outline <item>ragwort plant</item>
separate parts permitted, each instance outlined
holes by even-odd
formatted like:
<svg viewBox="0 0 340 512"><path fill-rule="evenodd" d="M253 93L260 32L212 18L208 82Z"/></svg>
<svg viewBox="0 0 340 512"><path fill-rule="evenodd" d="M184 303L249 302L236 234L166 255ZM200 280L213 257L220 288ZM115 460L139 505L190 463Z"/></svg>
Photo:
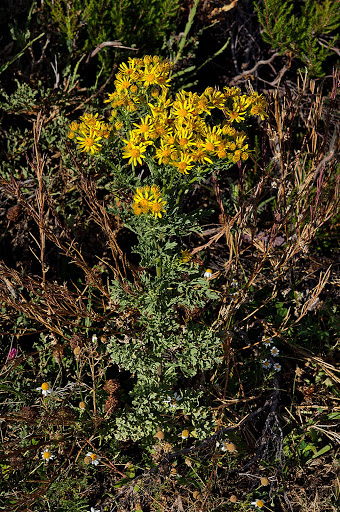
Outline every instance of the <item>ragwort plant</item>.
<svg viewBox="0 0 340 512"><path fill-rule="evenodd" d="M220 334L203 321L198 323L191 315L218 300L218 293L210 289L208 271L203 277L200 265L192 260L184 241L191 233L200 231L199 221L203 211L185 213L181 207L182 200L194 185L227 168L233 163L247 160L250 152L245 133L239 126L252 115L265 116L265 100L255 92L244 96L238 88L225 88L221 92L208 87L201 95L182 90L173 97L169 93L171 65L157 57L146 56L142 59L129 59L128 63L121 65L115 80L115 90L106 100L111 106L110 125L97 114L86 114L70 124L69 138L74 139L80 151L87 154L112 159L113 187L122 186L132 194L128 200L118 197L119 205L109 207L109 211L119 216L127 228L137 236L133 250L139 257L138 281L133 285L126 279L113 281L110 288L112 299L122 313L136 311L135 325L130 335L122 330L120 336L111 337L107 347L114 363L134 376L135 382L130 394L131 406L116 421L115 437L119 440L131 439L136 440L144 439L148 445L158 429L172 431L168 420L178 411L189 418L196 437L203 439L214 430L214 422L208 407L204 406L203 391L183 389L185 383L212 368L219 362L222 355ZM213 111L220 113L221 123L214 122ZM186 311L186 319L180 319L179 311ZM127 165L120 164L126 159Z"/></svg>

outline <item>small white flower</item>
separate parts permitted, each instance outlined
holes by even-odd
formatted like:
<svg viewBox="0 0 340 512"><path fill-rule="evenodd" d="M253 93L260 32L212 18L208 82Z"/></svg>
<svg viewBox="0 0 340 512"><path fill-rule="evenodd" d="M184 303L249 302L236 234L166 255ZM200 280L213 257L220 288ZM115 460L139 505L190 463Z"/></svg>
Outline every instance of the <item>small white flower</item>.
<svg viewBox="0 0 340 512"><path fill-rule="evenodd" d="M268 369L272 366L269 360L268 359L264 359L263 361L262 359L262 367L266 369Z"/></svg>
<svg viewBox="0 0 340 512"><path fill-rule="evenodd" d="M96 454L91 452L88 452L86 455L86 456L91 458L91 464L96 466L98 465L100 461L100 457Z"/></svg>
<svg viewBox="0 0 340 512"><path fill-rule="evenodd" d="M189 436L189 431L186 429L182 431L181 436L182 439L187 439Z"/></svg>
<svg viewBox="0 0 340 512"><path fill-rule="evenodd" d="M233 279L230 285L230 286L235 288L239 288L239 283L234 279Z"/></svg>
<svg viewBox="0 0 340 512"><path fill-rule="evenodd" d="M90 511L87 512L100 512L100 510L98 509L93 508L95 507L91 507Z"/></svg>
<svg viewBox="0 0 340 512"><path fill-rule="evenodd" d="M276 363L273 364L273 366L274 370L279 371L281 370L281 366L280 364L276 362Z"/></svg>
<svg viewBox="0 0 340 512"><path fill-rule="evenodd" d="M204 274L204 278L209 279L211 279L213 274L212 270L208 268L208 270L207 268Z"/></svg>
<svg viewBox="0 0 340 512"><path fill-rule="evenodd" d="M51 460L55 457L54 455L50 453L50 452L47 448L43 451L45 452L41 452L42 457L47 463L50 459Z"/></svg>
<svg viewBox="0 0 340 512"><path fill-rule="evenodd" d="M46 382L44 382L40 387L36 388L37 391L41 391L44 396L48 396L47 395L52 393L52 389L51 391L49 384Z"/></svg>
<svg viewBox="0 0 340 512"><path fill-rule="evenodd" d="M175 407L177 406L179 401L182 400L182 397L176 392L175 391L173 397L169 396L168 395L166 400L164 400L164 403L168 403L171 407Z"/></svg>
<svg viewBox="0 0 340 512"><path fill-rule="evenodd" d="M92 343L97 343L98 341L97 335L95 333L92 337Z"/></svg>
<svg viewBox="0 0 340 512"><path fill-rule="evenodd" d="M273 338L269 338L269 339L263 341L264 345L267 347L269 347L273 342Z"/></svg>
<svg viewBox="0 0 340 512"><path fill-rule="evenodd" d="M271 350L272 357L273 355L274 357L278 355L279 354L279 350L275 347L274 346Z"/></svg>
<svg viewBox="0 0 340 512"><path fill-rule="evenodd" d="M228 441L223 440L219 442L219 441L216 442L216 446L219 447L220 447L221 451L225 452L226 450L227 452L227 447Z"/></svg>
<svg viewBox="0 0 340 512"><path fill-rule="evenodd" d="M262 500L258 499L258 500L253 501L255 502L251 502L251 505L253 505L258 508L262 508L264 506L264 502Z"/></svg>

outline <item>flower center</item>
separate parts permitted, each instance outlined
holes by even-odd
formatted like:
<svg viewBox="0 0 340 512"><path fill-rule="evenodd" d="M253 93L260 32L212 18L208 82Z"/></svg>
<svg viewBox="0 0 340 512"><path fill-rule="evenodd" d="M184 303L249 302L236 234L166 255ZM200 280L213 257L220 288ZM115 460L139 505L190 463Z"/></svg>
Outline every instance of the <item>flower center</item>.
<svg viewBox="0 0 340 512"><path fill-rule="evenodd" d="M187 167L187 163L185 162L180 162L178 165L178 167L180 171L184 171Z"/></svg>
<svg viewBox="0 0 340 512"><path fill-rule="evenodd" d="M181 138L179 141L180 146L184 146L187 145L188 141L188 139L184 137L185 138Z"/></svg>
<svg viewBox="0 0 340 512"><path fill-rule="evenodd" d="M41 385L41 389L45 391L49 390L49 385L48 383L44 383Z"/></svg>
<svg viewBox="0 0 340 512"><path fill-rule="evenodd" d="M185 117L187 114L188 113L186 109L184 108L182 108L178 110L177 113L179 117Z"/></svg>
<svg viewBox="0 0 340 512"><path fill-rule="evenodd" d="M160 213L162 211L162 207L160 203L153 203L152 206L152 212L156 213Z"/></svg>
<svg viewBox="0 0 340 512"><path fill-rule="evenodd" d="M84 142L84 146L88 147L92 147L94 144L94 139L91 137L87 137L89 138L85 138Z"/></svg>
<svg viewBox="0 0 340 512"><path fill-rule="evenodd" d="M51 455L50 452L47 451L43 453L43 458L48 459L52 456Z"/></svg>
<svg viewBox="0 0 340 512"><path fill-rule="evenodd" d="M150 73L151 74L147 74L145 78L145 82L146 81L150 83L154 81L155 80L155 76L154 75Z"/></svg>
<svg viewBox="0 0 340 512"><path fill-rule="evenodd" d="M140 156L140 150L137 148L132 148L130 151L131 156L134 158L139 158Z"/></svg>
<svg viewBox="0 0 340 512"><path fill-rule="evenodd" d="M239 115L240 114L236 111L234 111L229 114L232 119L236 119Z"/></svg>
<svg viewBox="0 0 340 512"><path fill-rule="evenodd" d="M97 460L97 455L93 453L92 452L91 456L90 456L93 461L96 460Z"/></svg>
<svg viewBox="0 0 340 512"><path fill-rule="evenodd" d="M139 201L139 206L141 209L143 213L147 213L149 209L149 201L147 199L143 199Z"/></svg>

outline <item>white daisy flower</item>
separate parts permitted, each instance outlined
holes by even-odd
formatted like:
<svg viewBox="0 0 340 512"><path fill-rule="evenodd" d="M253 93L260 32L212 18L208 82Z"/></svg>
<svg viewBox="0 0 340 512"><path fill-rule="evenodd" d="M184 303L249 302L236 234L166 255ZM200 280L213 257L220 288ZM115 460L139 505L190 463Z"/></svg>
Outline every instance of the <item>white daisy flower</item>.
<svg viewBox="0 0 340 512"><path fill-rule="evenodd" d="M52 393L52 389L51 391L49 384L46 382L44 382L40 387L36 388L37 391L41 391L44 396L48 396L47 395Z"/></svg>
<svg viewBox="0 0 340 512"><path fill-rule="evenodd" d="M266 369L269 369L272 365L268 359L264 359L263 361L262 359L262 367Z"/></svg>
<svg viewBox="0 0 340 512"><path fill-rule="evenodd" d="M264 502L262 500L258 499L258 500L253 501L255 502L251 502L251 505L253 505L258 508L262 508L264 506Z"/></svg>
<svg viewBox="0 0 340 512"><path fill-rule="evenodd" d="M273 338L269 338L269 339L263 341L263 344L267 347L269 347L273 342Z"/></svg>
<svg viewBox="0 0 340 512"><path fill-rule="evenodd" d="M272 357L273 356L275 357L279 354L279 350L275 347L274 346L271 350Z"/></svg>
<svg viewBox="0 0 340 512"><path fill-rule="evenodd" d="M98 509L93 508L95 507L91 507L90 511L87 512L100 512L100 510Z"/></svg>
<svg viewBox="0 0 340 512"><path fill-rule="evenodd" d="M164 402L164 403L168 403L171 407L175 407L177 406L179 401L182 400L182 397L176 392L175 391L173 397L169 396L167 396L167 398Z"/></svg>
<svg viewBox="0 0 340 512"><path fill-rule="evenodd" d="M209 279L211 279L213 274L212 270L208 268L208 270L207 268L204 274L204 278Z"/></svg>
<svg viewBox="0 0 340 512"><path fill-rule="evenodd" d="M189 436L189 431L186 429L182 431L181 436L182 439L187 439Z"/></svg>
<svg viewBox="0 0 340 512"><path fill-rule="evenodd" d="M47 448L43 451L45 452L41 452L42 457L47 463L50 459L51 460L55 457L54 455L50 453L50 452Z"/></svg>
<svg viewBox="0 0 340 512"><path fill-rule="evenodd" d="M89 451L86 455L86 457L90 457L91 459L91 464L97 466L99 464L100 460L99 454L98 456L97 454L90 452Z"/></svg>
<svg viewBox="0 0 340 512"><path fill-rule="evenodd" d="M95 333L92 337L92 343L97 343L98 341L97 335Z"/></svg>
<svg viewBox="0 0 340 512"><path fill-rule="evenodd" d="M276 363L273 364L273 368L275 371L279 371L281 370L281 366L280 364L276 362Z"/></svg>

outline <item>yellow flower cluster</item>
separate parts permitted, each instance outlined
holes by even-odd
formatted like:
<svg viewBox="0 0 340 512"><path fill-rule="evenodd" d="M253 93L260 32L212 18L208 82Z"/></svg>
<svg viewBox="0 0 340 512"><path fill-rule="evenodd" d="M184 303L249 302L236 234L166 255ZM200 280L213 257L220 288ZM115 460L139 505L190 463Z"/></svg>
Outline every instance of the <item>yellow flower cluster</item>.
<svg viewBox="0 0 340 512"><path fill-rule="evenodd" d="M168 95L170 64L157 57L145 56L144 59L129 59L127 63L121 65L115 81L116 91L105 100L112 105L111 120L121 116L124 110L133 113L142 109L147 110L146 115L140 119L138 123L133 123L134 128L129 131L127 139L122 139L125 144L123 151L123 158L127 158L129 163L135 165L140 164L149 154L160 164L174 165L181 174L187 174L197 164L212 163L220 158L235 162L247 159L250 152L244 131L238 131L234 125L243 121L253 115L257 115L264 119L266 105L264 97L254 92L243 96L240 89L235 87L230 88L226 87L221 91L208 87L202 95L182 90L173 97ZM206 121L214 108L224 112L225 121L221 124L211 126ZM120 121L115 124L122 128Z"/></svg>
<svg viewBox="0 0 340 512"><path fill-rule="evenodd" d="M237 128L239 124L254 115L260 116L262 120L267 116L265 99L257 93L241 94L241 89L234 87L225 87L221 90L209 87L201 94L181 90L174 97L169 94L171 64L157 56L147 55L143 58L129 58L127 63L120 64L114 83L115 91L104 101L112 105L110 125L99 119L97 114L84 114L79 121L71 123L68 137L76 140L81 151L93 154L100 152L102 139L108 138L111 130L114 129L117 137L123 142L122 157L135 166L147 158L152 158L160 165L171 165L182 174L188 174L196 164L211 164L224 159L231 162L238 162L248 159L250 152L245 132ZM219 124L212 124L211 113L214 109L223 113L224 121Z"/></svg>
<svg viewBox="0 0 340 512"><path fill-rule="evenodd" d="M151 187L147 186L137 188L136 192L134 196L133 210L136 215L145 214L151 214L156 218L160 218L165 211L164 207L166 203L166 201L162 199L160 189L157 185L152 185Z"/></svg>
<svg viewBox="0 0 340 512"><path fill-rule="evenodd" d="M100 152L102 144L99 143L103 139L107 139L112 129L111 125L98 118L98 113L94 115L86 113L79 119L79 123L75 121L69 125L70 130L68 134L68 138L75 139L82 152L88 152L92 154Z"/></svg>
<svg viewBox="0 0 340 512"><path fill-rule="evenodd" d="M108 95L108 99L104 101L111 104L112 108L111 117L111 122L115 119L121 109L131 113L137 111L141 105L146 104L150 96L154 98L159 96L161 90L166 90L170 81L169 74L172 65L166 61L162 61L160 57L156 56L151 57L147 55L142 59L129 58L128 63L122 63L119 67L114 83L116 91Z"/></svg>

